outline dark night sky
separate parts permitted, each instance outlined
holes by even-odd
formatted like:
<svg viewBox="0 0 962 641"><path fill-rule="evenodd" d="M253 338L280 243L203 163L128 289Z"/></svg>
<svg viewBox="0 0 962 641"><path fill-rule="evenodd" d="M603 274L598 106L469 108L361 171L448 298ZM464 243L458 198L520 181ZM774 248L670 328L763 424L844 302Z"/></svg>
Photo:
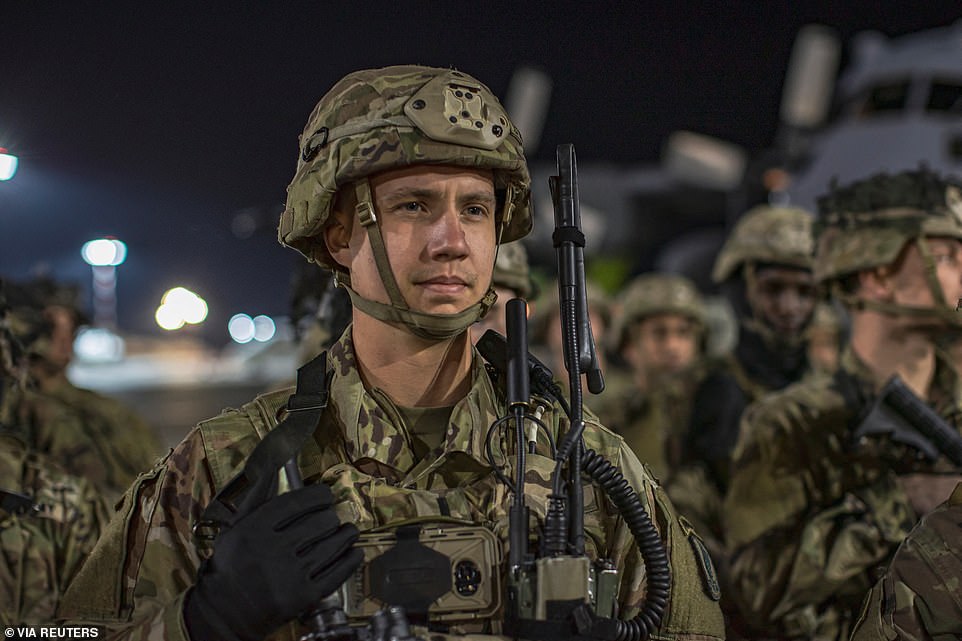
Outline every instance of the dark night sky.
<svg viewBox="0 0 962 641"><path fill-rule="evenodd" d="M90 271L78 255L81 242L108 233L127 241L130 256L119 272L121 324L128 330L159 333L151 318L163 290L182 283L206 297L212 311L205 336L214 343L226 340L226 319L235 312L285 314L289 276L299 257L274 241L276 217L295 164L298 134L317 99L342 75L357 68L409 63L457 67L475 75L503 97L513 70L524 63L538 66L553 76L554 91L541 145L529 158L548 161L556 143L574 142L581 162L647 163L655 161L665 137L674 129L692 129L758 149L772 142L782 79L795 33L806 22L834 26L845 41L858 30L875 29L892 36L949 23L962 16L958 1L916 3L634 2L302 2L59 2L4 0L0 7L0 143L21 157L21 169L14 181L0 184L0 274L23 277L38 269L87 285ZM246 209L263 223L251 237L239 240L231 231L231 220Z"/></svg>

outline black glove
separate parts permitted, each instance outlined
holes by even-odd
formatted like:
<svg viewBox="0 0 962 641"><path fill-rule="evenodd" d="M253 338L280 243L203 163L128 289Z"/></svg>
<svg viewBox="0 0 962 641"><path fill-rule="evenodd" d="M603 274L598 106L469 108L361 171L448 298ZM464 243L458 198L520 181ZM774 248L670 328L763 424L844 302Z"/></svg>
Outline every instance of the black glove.
<svg viewBox="0 0 962 641"><path fill-rule="evenodd" d="M335 591L360 565L364 553L351 547L359 533L353 524L341 524L332 508L333 498L329 487L321 483L294 490L272 498L255 508L217 536L212 557L200 565L196 584L187 595L183 615L191 638L195 641L261 641L278 627L311 610L324 597Z"/></svg>

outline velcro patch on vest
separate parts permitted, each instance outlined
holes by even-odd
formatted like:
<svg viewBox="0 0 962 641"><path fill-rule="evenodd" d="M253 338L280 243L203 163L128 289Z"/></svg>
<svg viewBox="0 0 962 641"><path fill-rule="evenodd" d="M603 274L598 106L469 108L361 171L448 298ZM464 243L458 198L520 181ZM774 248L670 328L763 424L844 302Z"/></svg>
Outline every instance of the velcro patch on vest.
<svg viewBox="0 0 962 641"><path fill-rule="evenodd" d="M679 522L694 552L694 555L699 567L699 572L702 579L704 592L714 601L719 601L721 596L721 588L709 551L688 520L680 516Z"/></svg>

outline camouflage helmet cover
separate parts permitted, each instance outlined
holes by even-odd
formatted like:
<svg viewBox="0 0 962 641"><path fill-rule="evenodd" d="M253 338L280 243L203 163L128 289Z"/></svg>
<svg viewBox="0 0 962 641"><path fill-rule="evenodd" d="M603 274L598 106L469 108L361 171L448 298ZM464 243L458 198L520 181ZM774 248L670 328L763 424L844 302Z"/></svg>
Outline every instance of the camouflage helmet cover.
<svg viewBox="0 0 962 641"><path fill-rule="evenodd" d="M950 183L924 169L916 172L904 172L895 175L877 174L840 190L834 186L832 192L819 199L819 217L815 224L816 246L815 278L819 282L825 282L863 270L894 263L907 242L920 237L946 237L962 239L962 190L959 185Z"/></svg>
<svg viewBox="0 0 962 641"><path fill-rule="evenodd" d="M519 296L526 299L530 298L534 292L534 286L531 276L527 252L523 244L519 241L504 243L499 247L492 278L492 284L512 290Z"/></svg>
<svg viewBox="0 0 962 641"><path fill-rule="evenodd" d="M770 263L795 267L809 270L813 268L813 244L812 230L813 216L808 212L800 208L763 205L751 209L740 218L726 240L716 259L712 274L713 282L720 283L726 281L745 263Z"/></svg>
<svg viewBox="0 0 962 641"><path fill-rule="evenodd" d="M616 347L620 348L625 342L629 328L636 322L655 315L664 314L676 314L690 318L703 328L705 324L704 303L694 283L683 275L662 273L641 274L632 280L623 290L619 297L620 307L612 333Z"/></svg>
<svg viewBox="0 0 962 641"><path fill-rule="evenodd" d="M391 169L420 164L449 165L493 170L497 189L506 189L511 201L505 204L501 242L523 238L531 229L530 179L519 133L492 92L483 84L461 71L415 66L398 66L354 72L341 79L316 105L300 139L300 153L296 173L289 186L286 205L278 229L279 242L298 250L311 260L333 269L335 265L322 241L316 239L328 222L337 190L361 178Z"/></svg>

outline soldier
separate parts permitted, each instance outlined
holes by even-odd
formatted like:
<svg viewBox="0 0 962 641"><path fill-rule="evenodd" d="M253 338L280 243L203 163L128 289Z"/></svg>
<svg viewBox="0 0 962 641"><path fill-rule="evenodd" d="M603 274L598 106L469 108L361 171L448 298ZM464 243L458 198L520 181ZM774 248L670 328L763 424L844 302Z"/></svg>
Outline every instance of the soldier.
<svg viewBox="0 0 962 641"><path fill-rule="evenodd" d="M849 311L852 336L834 376L814 377L761 400L747 410L733 461L730 489L725 501L726 534L736 598L762 634L785 639L846 639L866 591L876 582L875 567L886 563L918 518L947 497L959 476L943 456L932 464L909 446L884 435L865 434L865 429L882 427L873 410L877 392L889 378L897 374L918 398L930 405L957 431L962 422L958 376L952 366L937 356L936 340L959 323L954 304L962 294L962 211L959 187L926 170L888 175L882 173L833 191L819 201L815 275Z"/></svg>
<svg viewBox="0 0 962 641"><path fill-rule="evenodd" d="M92 550L107 517L106 505L89 481L69 475L44 456L29 451L15 435L15 422L21 414L19 404L23 397L26 364L16 335L32 324L8 314L7 304L0 300L0 621L4 626L49 624L53 621L57 605L67 586ZM12 291L7 286L0 299L5 299Z"/></svg>
<svg viewBox="0 0 962 641"><path fill-rule="evenodd" d="M26 441L33 450L47 454L71 473L91 479L107 497L118 498L138 474L149 469L163 449L150 426L134 412L119 402L96 392L76 387L67 378L66 371L73 357L73 342L82 317L76 304L76 291L45 280L26 285L35 292L43 321L43 331L35 332L36 338L27 348L30 359L30 375L37 411L44 414L55 412L74 416L75 429L50 431L50 425L62 425L61 421L42 420L31 422L25 435Z"/></svg>
<svg viewBox="0 0 962 641"><path fill-rule="evenodd" d="M522 242L516 242L504 243L499 246L492 279L492 286L498 298L485 317L471 328L472 340L476 343L488 329L492 329L504 336L506 332L505 317L505 303L512 298L524 298L529 304L529 316L535 311L531 303L537 296L537 287L531 276L527 252Z"/></svg>
<svg viewBox="0 0 962 641"><path fill-rule="evenodd" d="M959 484L946 502L925 516L900 545L887 571L870 593L850 641L926 641L945 639L957 639L962 631L962 603L960 599L959 578L962 574L962 484Z"/></svg>
<svg viewBox="0 0 962 641"><path fill-rule="evenodd" d="M760 206L746 213L737 223L717 256L712 275L713 280L720 284L738 319L737 343L732 353L707 366L708 371L695 394L686 447L693 459L704 462L704 475L720 498L726 492L731 456L737 437L742 412L749 403L774 390L781 389L798 380L809 370L804 333L812 317L816 299L812 270L811 216L801 209Z"/></svg>
<svg viewBox="0 0 962 641"><path fill-rule="evenodd" d="M493 302L490 285L497 243L524 237L531 225L529 177L518 133L489 89L461 71L404 66L355 72L342 79L319 101L300 141L299 160L279 229L280 241L338 273L354 304L353 324L318 364L322 381L302 370L284 427L305 423L310 436L296 461L305 486L279 494L275 467L255 476L249 469L267 456L286 461L287 449L271 453L287 432L270 431L288 403L288 393L273 393L197 426L169 456L129 490L113 525L66 596L62 615L106 622L114 638L199 639L292 639L304 628L297 619L351 577L362 560L357 531L394 531L397 537L390 563L436 562L438 555L410 534L426 523L460 523L475 539L506 541L510 493L484 453L484 437L494 420L506 414L505 402L472 347L467 330ZM718 639L722 635L720 613L700 572L711 570L696 554L694 534L683 530L666 497L619 438L590 420L584 436L588 446L604 452L636 488L668 546L672 586L665 619L656 633L667 639ZM587 486L584 513L592 554L609 554L622 577L618 599L621 617L634 616L646 595L646 569L622 521L591 486ZM504 613L483 599L453 620L432 619L432 638L469 631L498 634ZM554 464L545 438L540 438L526 470L528 506L542 520ZM557 441L567 425L553 406L540 419ZM392 586L386 582L352 583L365 603ZM399 574L425 578L424 590L450 574L427 573L417 565ZM465 566L457 584L468 595L481 573ZM501 562L492 543L484 562ZM245 468L245 461L265 433L263 444Z"/></svg>
<svg viewBox="0 0 962 641"><path fill-rule="evenodd" d="M681 444L688 425L688 416L697 378L695 365L702 353L705 326L700 296L694 284L684 276L669 274L643 274L630 282L621 293L619 308L611 334L614 339L614 349L630 366L633 384L622 391L618 400L605 402L599 416L603 423L622 435L641 461L646 462L660 479L667 480L673 468L681 463Z"/></svg>

